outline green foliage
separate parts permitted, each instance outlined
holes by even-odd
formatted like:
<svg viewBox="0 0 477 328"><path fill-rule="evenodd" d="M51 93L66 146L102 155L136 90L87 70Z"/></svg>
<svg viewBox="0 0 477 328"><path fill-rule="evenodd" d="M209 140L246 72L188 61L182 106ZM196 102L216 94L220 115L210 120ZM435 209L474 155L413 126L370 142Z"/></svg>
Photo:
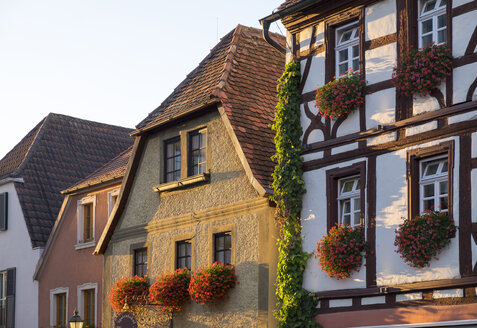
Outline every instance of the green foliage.
<svg viewBox="0 0 477 328"><path fill-rule="evenodd" d="M316 297L302 287L304 270L311 254L302 251L302 244L300 214L302 207L302 197L305 192L303 176L303 160L301 156L301 141L302 129L300 123L300 94L299 90L300 76L300 63L292 60L286 67L277 87L279 101L276 107L275 122L272 127L276 132L275 140L276 148L276 153L273 158L277 163L273 176L274 194L272 198L277 203L277 217L281 224L282 230L282 237L279 243L279 254L277 276L277 287L276 292L279 308L276 313L280 328L310 328L319 326L314 320L317 302Z"/></svg>

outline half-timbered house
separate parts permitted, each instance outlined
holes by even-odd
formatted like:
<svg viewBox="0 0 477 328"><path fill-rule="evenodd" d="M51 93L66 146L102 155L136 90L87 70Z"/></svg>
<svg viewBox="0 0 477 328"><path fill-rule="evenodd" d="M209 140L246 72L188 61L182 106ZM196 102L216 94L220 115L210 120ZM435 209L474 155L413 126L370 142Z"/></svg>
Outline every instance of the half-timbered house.
<svg viewBox="0 0 477 328"><path fill-rule="evenodd" d="M429 327L477 325L477 243L477 201L477 1L463 0L361 0L349 1L333 0L288 0L273 14L262 20L265 34L271 22L281 19L287 30L287 60L296 59L301 63L301 113L304 166L307 192L303 200L302 224L305 250L313 253L318 242L337 222L363 226L370 251L360 271L345 280L333 279L321 270L315 257L309 260L304 279L304 287L315 292L319 300L316 320L326 327L401 327L407 323L411 327ZM454 218L459 231L437 259L432 260L428 267L417 269L406 264L397 252L394 243L396 230L405 218L413 217L431 208L446 212ZM431 43L446 44L452 55L452 71L442 84L426 96L406 96L397 91L392 81L393 68L413 48L420 48ZM343 73L351 66L369 86L364 102L357 110L336 119L319 117L315 102L316 90ZM274 44L281 52L286 50Z"/></svg>

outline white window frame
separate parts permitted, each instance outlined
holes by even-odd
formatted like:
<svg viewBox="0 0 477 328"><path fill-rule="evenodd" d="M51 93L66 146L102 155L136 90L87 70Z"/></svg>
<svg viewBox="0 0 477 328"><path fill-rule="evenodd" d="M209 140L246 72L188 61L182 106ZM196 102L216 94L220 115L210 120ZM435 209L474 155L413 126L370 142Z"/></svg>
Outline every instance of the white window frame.
<svg viewBox="0 0 477 328"><path fill-rule="evenodd" d="M447 5L441 6L441 5L444 0L436 0L436 4L433 10L423 13L423 11L425 4L433 0L418 0L418 24L419 46L421 49L424 45L423 44L423 38L422 23L427 20L432 19L432 32L426 33L426 36L432 33L432 42L437 45L444 44L448 41L446 36L446 42L438 43L438 32L447 30L448 26L446 20L446 27L438 29L438 17L447 14L446 9Z"/></svg>
<svg viewBox="0 0 477 328"><path fill-rule="evenodd" d="M350 200L350 225L352 226L361 225L361 211L363 209L356 210L354 205L355 199L359 199L360 206L361 208L361 192L362 184L360 180L360 175L351 176L339 179L338 182L338 195L337 199L338 203L338 223L343 225L343 211L342 202L346 200ZM354 180L352 191L343 193L342 190L344 183L349 181ZM354 214L360 212L360 219L359 217L360 222L356 224L354 221ZM360 189L356 189L359 181L360 183Z"/></svg>
<svg viewBox="0 0 477 328"><path fill-rule="evenodd" d="M97 300L98 288L98 284L96 283L87 283L77 286L77 293L78 305L77 309L80 316L84 319L85 319L84 305L84 296L83 291L86 290L94 289L94 303L95 301L94 307L95 305L94 314L94 326L97 327L97 318L98 312L97 314L98 304Z"/></svg>
<svg viewBox="0 0 477 328"><path fill-rule="evenodd" d="M438 207L440 203L439 200L443 197L447 197L448 201L448 208L449 206L449 188L452 188L449 184L449 179L448 170L444 172L438 173L440 172L445 161L447 161L447 165L449 165L448 156L437 156L428 158L419 161L419 209L420 213L424 213L424 201L430 199L434 199L434 210L438 210L442 212L448 212L449 209L442 210ZM426 163L430 162L438 160L443 161L438 165L437 173L430 177L423 178L423 170ZM434 196L425 198L424 195L424 186L429 184L434 183ZM440 188L439 183L447 180L447 194L440 194Z"/></svg>
<svg viewBox="0 0 477 328"><path fill-rule="evenodd" d="M50 326L53 327L57 324L56 321L56 302L55 295L60 294L66 293L66 305L65 309L66 315L66 320L68 320L69 310L68 306L69 292L69 288L67 287L60 287L50 290Z"/></svg>
<svg viewBox="0 0 477 328"><path fill-rule="evenodd" d="M113 190L108 193L108 217L110 216L114 207L119 199L119 193L120 189L119 188ZM113 204L113 200L115 196L116 198L116 200Z"/></svg>
<svg viewBox="0 0 477 328"><path fill-rule="evenodd" d="M96 243L95 238L95 216L96 200L96 196L89 196L83 198L77 202L77 243L75 246L76 250L95 246ZM92 214L93 238L91 241L85 242L83 241L84 219L84 205L88 204L93 204L92 209Z"/></svg>
<svg viewBox="0 0 477 328"><path fill-rule="evenodd" d="M339 68L340 64L346 63L345 61L341 62L339 60L339 52L347 49L348 53L347 66L347 71L353 67L353 60L358 59L358 72L359 70L359 28L360 30L359 22L356 21L341 27L337 28L335 32L335 73L336 79L346 75L345 73L340 73ZM352 30L352 34L350 40L340 43L340 39L342 34L348 30ZM353 47L358 45L358 56L353 58Z"/></svg>

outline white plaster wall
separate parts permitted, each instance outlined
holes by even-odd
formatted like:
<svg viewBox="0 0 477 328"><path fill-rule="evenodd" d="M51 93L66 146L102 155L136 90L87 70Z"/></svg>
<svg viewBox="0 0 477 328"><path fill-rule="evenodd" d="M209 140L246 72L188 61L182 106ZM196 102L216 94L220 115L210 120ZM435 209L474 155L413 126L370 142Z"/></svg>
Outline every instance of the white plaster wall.
<svg viewBox="0 0 477 328"><path fill-rule="evenodd" d="M413 114L416 115L431 111L437 110L441 109L440 108L439 104L436 98L429 95L425 96L417 96L417 95L413 97ZM444 81L439 87L439 89L442 93L444 96L444 101L446 97L446 86L445 88L446 83Z"/></svg>
<svg viewBox="0 0 477 328"><path fill-rule="evenodd" d="M477 24L477 11L473 11L468 13L460 15L454 18L453 19L453 29L452 34L453 57L459 57L464 55L470 39L475 28Z"/></svg>
<svg viewBox="0 0 477 328"><path fill-rule="evenodd" d="M376 128L378 124L382 125L391 123L395 121L395 88L391 88L370 94L366 96L366 129Z"/></svg>
<svg viewBox="0 0 477 328"><path fill-rule="evenodd" d="M396 65L397 59L397 43L392 43L387 45L376 48L365 52L366 68L366 78L367 84L372 84L390 79L392 78L393 69Z"/></svg>
<svg viewBox="0 0 477 328"><path fill-rule="evenodd" d="M427 132L432 130L437 129L438 125L437 121L432 121L427 123L411 127L406 129L405 132L406 137L411 136L422 133Z"/></svg>
<svg viewBox="0 0 477 328"><path fill-rule="evenodd" d="M325 82L325 52L322 52L312 57L312 61L307 79L305 85L303 89L303 93L305 93L316 90L317 88L322 86ZM300 33L300 37L306 38L304 40L300 40L300 50L303 51L310 49L310 41L312 29L314 27L309 27ZM325 24L321 23L316 26L317 30L317 35L316 40L314 45L320 45L324 43L324 25ZM301 61L301 73L303 74L306 63L308 59Z"/></svg>
<svg viewBox="0 0 477 328"><path fill-rule="evenodd" d="M326 228L326 213L327 203L325 190L326 182L326 170L338 167L346 167L358 162L367 161L365 157L351 161L344 162L326 167L321 169L305 172L304 177L307 191L303 198L302 224L303 244L303 249L307 252L314 252L317 242L327 233ZM328 290L356 288L366 288L365 267L363 266L359 272L354 274L351 279L342 280L338 280L331 278L324 272L321 269L316 258L313 256L308 262L304 277L304 288L313 292Z"/></svg>
<svg viewBox="0 0 477 328"><path fill-rule="evenodd" d="M347 118L343 121L339 127L338 127L336 136L338 137L361 131L360 130L360 126L359 122L360 112L358 109L356 109L349 113ZM333 125L336 121L332 120Z"/></svg>
<svg viewBox="0 0 477 328"><path fill-rule="evenodd" d="M305 162L310 161L315 159L319 159L323 158L323 151L318 151L320 152L316 152L308 154L304 154L303 157Z"/></svg>
<svg viewBox="0 0 477 328"><path fill-rule="evenodd" d="M365 36L366 40L370 40L394 33L396 32L396 4L395 0L383 0L385 1L380 1L375 4L366 7L365 20L366 21L365 28Z"/></svg>
<svg viewBox="0 0 477 328"><path fill-rule="evenodd" d="M33 276L37 262L41 254L42 249L33 249L15 188L12 182L4 185L0 185L0 193L8 192L8 230L0 232L0 247L1 251L0 262L0 271L15 267L16 271L15 312L15 327L38 327L38 286L37 281L33 281Z"/></svg>
<svg viewBox="0 0 477 328"><path fill-rule="evenodd" d="M476 1L474 0L453 0L452 3L453 8L455 8L461 5L472 2L472 1Z"/></svg>
<svg viewBox="0 0 477 328"><path fill-rule="evenodd" d="M454 104L460 103L466 101L467 93L471 85L474 81L477 75L477 63L473 63L460 67L454 69L454 83L453 98ZM473 95L472 100L477 100L477 88ZM476 19L477 22L477 16Z"/></svg>
<svg viewBox="0 0 477 328"><path fill-rule="evenodd" d="M448 125L466 121L473 120L477 119L477 111L471 111L462 114L451 116L448 119Z"/></svg>
<svg viewBox="0 0 477 328"><path fill-rule="evenodd" d="M377 195L376 204L376 241L377 285L391 285L421 281L459 278L459 246L458 237L454 238L451 243L439 256L439 260L432 260L429 268L415 269L406 264L395 251L396 247L394 245L395 231L402 222L402 218L407 216L407 194L406 171L406 152L411 149L428 147L449 140L455 140L454 178L454 220L458 226L458 211L459 197L458 192L459 152L458 138L446 138L386 154L377 157L376 171L377 177L376 191Z"/></svg>
<svg viewBox="0 0 477 328"><path fill-rule="evenodd" d="M348 144L341 146L335 147L331 149L331 153L332 155L340 153L342 153L358 149L359 144L356 142L354 143Z"/></svg>
<svg viewBox="0 0 477 328"><path fill-rule="evenodd" d="M471 157L477 157L477 132L473 132L475 133L472 133L472 139Z"/></svg>
<svg viewBox="0 0 477 328"><path fill-rule="evenodd" d="M471 220L473 223L477 222L477 206L474 205L477 204L477 169L473 169L471 172L471 202L474 206L471 206ZM472 237L471 241L472 251L472 266L474 266L477 261L477 246ZM471 144L474 145L474 139Z"/></svg>

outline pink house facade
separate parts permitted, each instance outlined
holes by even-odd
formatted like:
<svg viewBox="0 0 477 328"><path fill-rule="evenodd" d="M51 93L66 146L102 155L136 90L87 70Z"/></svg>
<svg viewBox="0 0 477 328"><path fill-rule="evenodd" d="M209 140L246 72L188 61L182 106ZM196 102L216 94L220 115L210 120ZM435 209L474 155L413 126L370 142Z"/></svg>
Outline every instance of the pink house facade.
<svg viewBox="0 0 477 328"><path fill-rule="evenodd" d="M76 308L85 323L85 327L101 327L102 308L101 304L102 286L103 258L91 255L119 195L120 186L129 159L130 148L119 155L110 162L70 188L62 192L65 196L61 209L43 254L37 266L34 279L38 281L39 289L39 328L60 327L65 327Z"/></svg>

